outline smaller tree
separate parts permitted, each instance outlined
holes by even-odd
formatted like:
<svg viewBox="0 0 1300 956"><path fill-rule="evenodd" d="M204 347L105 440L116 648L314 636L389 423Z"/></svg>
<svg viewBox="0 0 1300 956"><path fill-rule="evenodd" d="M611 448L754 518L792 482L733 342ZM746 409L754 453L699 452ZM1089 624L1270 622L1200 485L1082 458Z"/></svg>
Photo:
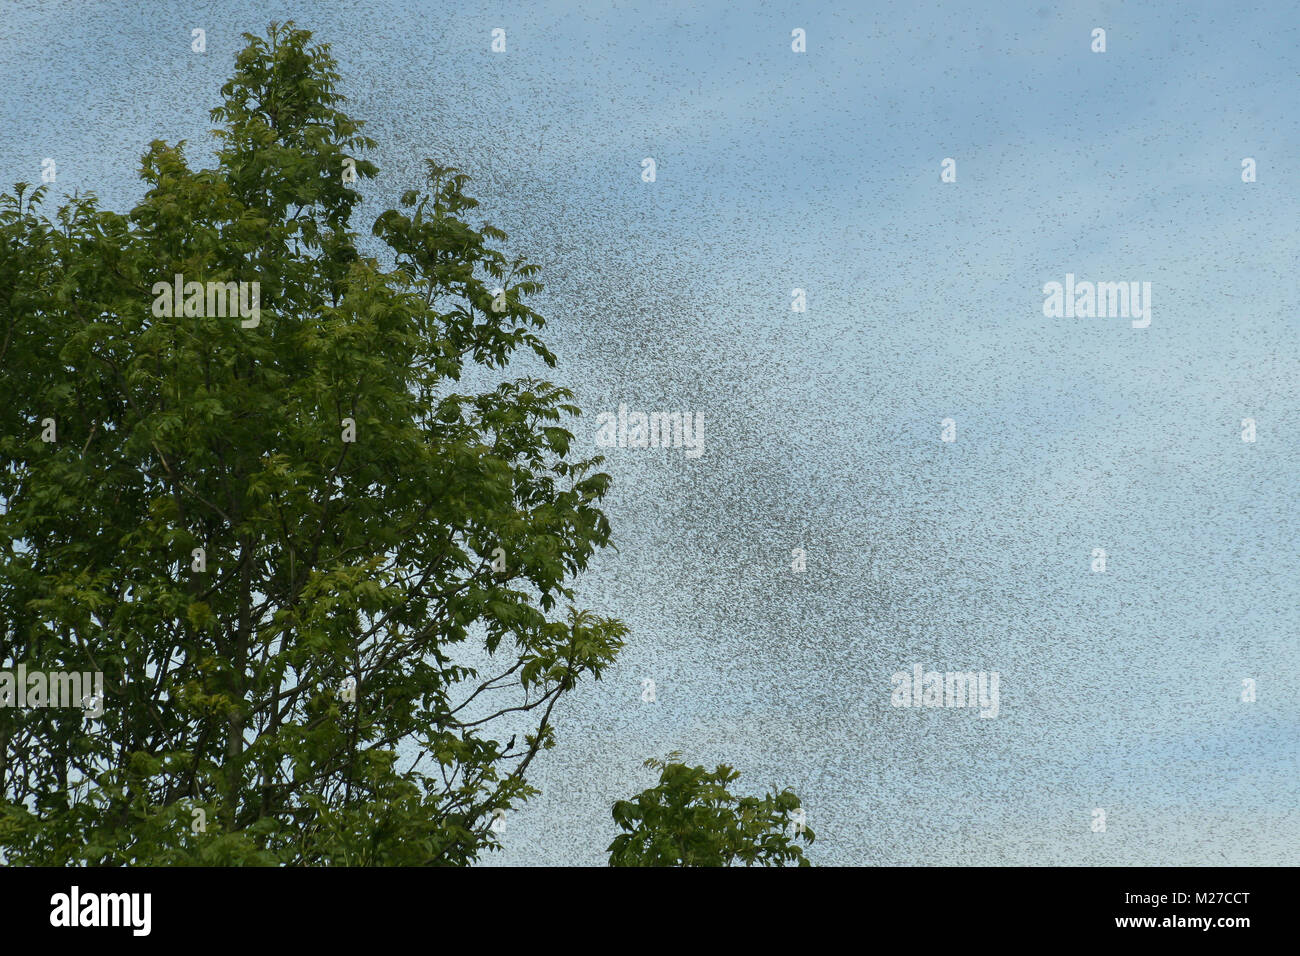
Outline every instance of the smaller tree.
<svg viewBox="0 0 1300 956"><path fill-rule="evenodd" d="M675 759L681 754L671 753L666 761L650 758L644 765L661 771L659 783L629 801L618 801L612 808L613 819L623 830L608 847L611 866L727 866L737 864L770 866L811 865L797 841L801 838L810 845L816 835L805 823L799 797L788 789L758 797L736 797L726 788L741 775L723 763L710 773L702 766L689 767Z"/></svg>

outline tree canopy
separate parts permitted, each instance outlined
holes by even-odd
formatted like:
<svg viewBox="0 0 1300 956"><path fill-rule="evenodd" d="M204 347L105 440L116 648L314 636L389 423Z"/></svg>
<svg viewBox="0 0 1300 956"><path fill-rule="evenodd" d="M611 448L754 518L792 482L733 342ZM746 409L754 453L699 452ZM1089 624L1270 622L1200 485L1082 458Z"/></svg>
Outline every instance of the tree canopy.
<svg viewBox="0 0 1300 956"><path fill-rule="evenodd" d="M741 776L732 768L722 763L711 772L702 766L686 766L675 752L667 760L649 759L645 765L660 770L660 782L628 801L617 801L611 814L622 831L609 846L610 866L656 866L811 865L798 841L811 845L816 833L808 826L799 799L791 790L773 790L761 797L733 795L727 787Z"/></svg>
<svg viewBox="0 0 1300 956"><path fill-rule="evenodd" d="M456 390L467 363L501 370L519 348L555 365L538 334L545 322L525 301L539 289L534 266L498 251L506 234L490 225L471 226L465 174L428 161L427 182L377 218L372 233L392 254L389 268L362 253L350 225L360 182L378 173L359 153L375 145L343 111L329 49L290 23L247 41L212 119L221 122L217 168L191 170L181 144L152 143L141 160L146 197L127 216L101 209L93 195L73 197L50 222L40 212L45 190L20 184L0 200L0 601L5 659L45 670L103 672L106 702L98 721L74 709L0 709L0 845L11 863L462 863L493 843L492 814L530 796L524 770L553 740L552 708L583 676L599 677L622 645L623 625L575 606L571 583L611 534L599 504L610 478L570 453L571 393L537 378L508 379L479 394ZM257 283L257 323L202 313L212 296L190 298L189 284ZM184 277L185 306L160 317L153 286Z"/></svg>

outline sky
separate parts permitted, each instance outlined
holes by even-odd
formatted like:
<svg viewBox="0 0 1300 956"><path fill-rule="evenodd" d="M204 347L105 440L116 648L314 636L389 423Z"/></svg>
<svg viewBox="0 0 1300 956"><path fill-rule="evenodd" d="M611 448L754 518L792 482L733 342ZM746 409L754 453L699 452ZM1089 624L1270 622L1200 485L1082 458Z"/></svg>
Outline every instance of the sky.
<svg viewBox="0 0 1300 956"><path fill-rule="evenodd" d="M617 546L576 583L583 604L629 623L628 648L603 681L580 688L558 714L558 746L534 763L542 796L510 814L494 865L599 864L615 832L608 806L654 783L642 760L679 750L691 763L734 765L742 788L794 787L818 836L809 857L822 864L1292 864L1300 863L1300 661L1297 354L1300 13L1295 3L723 3L77 2L2 0L0 29L0 180L39 182L44 157L57 161L57 193L94 190L105 207L125 211L144 194L135 169L151 139L186 140L193 165L211 164L208 113L247 33L290 18L333 46L348 107L378 144L357 231L418 181L425 156L467 171L483 215L542 270L545 338L585 413L574 427L579 452L606 454L614 485L606 506ZM893 674L924 670L999 672L1000 712L893 706ZM1151 282L1151 320L1044 316L1044 284L1077 280ZM596 417L619 408L700 415L705 450L598 447ZM205 30L206 52L191 50L192 29Z"/></svg>

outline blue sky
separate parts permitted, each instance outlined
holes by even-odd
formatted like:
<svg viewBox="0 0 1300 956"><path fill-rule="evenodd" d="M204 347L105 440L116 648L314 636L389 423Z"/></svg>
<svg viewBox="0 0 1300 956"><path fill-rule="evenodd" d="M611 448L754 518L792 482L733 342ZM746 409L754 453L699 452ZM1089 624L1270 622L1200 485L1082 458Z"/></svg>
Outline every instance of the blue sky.
<svg viewBox="0 0 1300 956"><path fill-rule="evenodd" d="M595 452L595 414L618 406L702 412L709 446L696 462L666 451L612 453L610 514L619 547L579 585L586 604L629 621L633 639L611 679L582 692L561 719L560 746L540 769L543 798L520 812L501 862L598 862L611 834L607 804L650 783L639 760L677 748L698 762L730 760L754 787L791 784L806 798L819 862L1296 862L1297 598L1297 363L1300 17L1295 3L500 4L326 3L87 3L10 0L0 13L0 176L38 182L42 157L58 160L58 190L92 189L119 210L141 195L134 167L150 139L190 140L192 161L204 164L209 110L246 32L292 17L334 46L350 108L381 146L358 231L416 180L425 155L465 168L487 217L543 268L548 338L587 415L574 431ZM1003 712L995 721L890 709L890 674L915 663L1001 671ZM1042 283L1078 278L1152 282L1153 325L1138 331L1121 319L1044 319ZM1262 694L1253 711L1235 700L1241 677L1256 675ZM1095 806L1117 808L1103 841L1086 826ZM651 675L661 690L652 710L640 705L640 680ZM808 575L788 572L794 546L809 549ZM1087 570L1096 546L1112 556L1106 576ZM939 442L939 420L957 420L958 441ZM191 28L207 30L207 53L190 52ZM1258 420L1258 443L1239 440L1244 417ZM939 182L944 157L957 160L957 183ZM789 311L794 287L806 289L808 313ZM1258 182L1241 182L1242 158L1257 160ZM1090 51L1092 28L1106 29L1107 52ZM507 52L490 52L494 27L507 30ZM807 31L807 53L790 51L793 28ZM639 178L645 156L657 161L655 183Z"/></svg>

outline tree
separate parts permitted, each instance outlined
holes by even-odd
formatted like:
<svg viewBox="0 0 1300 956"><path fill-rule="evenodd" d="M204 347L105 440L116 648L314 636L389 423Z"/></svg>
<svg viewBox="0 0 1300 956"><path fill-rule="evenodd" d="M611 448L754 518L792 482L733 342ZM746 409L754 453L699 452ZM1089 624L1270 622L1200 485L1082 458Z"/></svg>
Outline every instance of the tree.
<svg viewBox="0 0 1300 956"><path fill-rule="evenodd" d="M362 254L350 218L377 166L354 155L375 145L343 111L330 50L290 23L248 40L212 120L221 122L217 168L192 171L181 144L151 143L140 164L146 197L127 216L100 209L94 195L72 196L51 222L39 212L46 192L20 183L0 204L0 667L103 673L102 717L70 707L0 708L0 858L16 864L465 864L495 845L494 814L536 794L524 775L539 751L554 745L554 707L584 677L600 678L623 643L624 625L575 606L572 584L611 533L599 503L609 484L598 459L570 455L571 393L538 378L505 378L507 361L519 349L555 366L539 336L544 320L524 302L538 291L535 266L499 252L503 231L464 220L475 207L462 173L429 161L427 183L378 217L372 231L389 265ZM501 379L486 390L460 394L456 384L469 366Z"/></svg>
<svg viewBox="0 0 1300 956"><path fill-rule="evenodd" d="M623 831L609 845L610 866L728 866L733 864L779 866L794 862L800 866L811 866L797 840L812 844L816 834L807 826L799 798L788 789L758 797L735 797L726 788L741 776L732 768L722 763L711 773L702 766L685 766L674 752L667 761L649 759L644 765L661 770L659 783L629 801L617 801L612 810L613 819Z"/></svg>

